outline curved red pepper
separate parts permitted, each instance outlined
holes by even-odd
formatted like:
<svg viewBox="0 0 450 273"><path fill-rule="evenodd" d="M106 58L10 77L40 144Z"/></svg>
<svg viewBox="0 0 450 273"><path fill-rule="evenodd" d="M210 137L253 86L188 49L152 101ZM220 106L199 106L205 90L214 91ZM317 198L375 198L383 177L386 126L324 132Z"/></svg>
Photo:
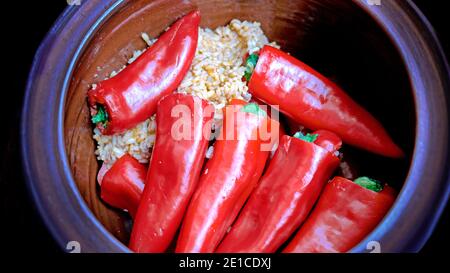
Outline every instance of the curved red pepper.
<svg viewBox="0 0 450 273"><path fill-rule="evenodd" d="M263 125L272 122L269 118L257 114L240 112L246 103L238 100L233 100L232 105L225 107L224 120L221 132L222 137L215 141L213 157L207 162L200 180L199 186L194 195L185 216L176 247L176 252L213 252L236 217L250 193L254 189L263 171L269 152L260 150L263 142L258 132ZM258 135L254 138L250 138L250 136ZM231 135L235 137L226 137Z"/></svg>
<svg viewBox="0 0 450 273"><path fill-rule="evenodd" d="M156 117L157 129L156 140L149 168L145 189L137 213L130 240L130 248L137 252L161 252L165 251L173 239L197 184L203 164L210 136L214 107L198 97L176 93L167 96L159 102Z"/></svg>
<svg viewBox="0 0 450 273"><path fill-rule="evenodd" d="M278 105L281 111L299 123L313 130L324 129L331 131L339 135L344 142L381 155L392 157L401 157L404 152L394 143L380 123L370 114L353 100L341 89L335 84L297 59L271 46L264 46L260 52L259 58L249 82L249 90L254 96L271 105Z"/></svg>
<svg viewBox="0 0 450 273"><path fill-rule="evenodd" d="M316 201L323 187L339 164L339 160L334 154L342 144L339 138L333 133L325 131L313 133L318 135L316 141L312 143L285 135L281 140L278 148L266 172L255 190L252 194L229 233L218 247L217 252L275 252L303 222Z"/></svg>
<svg viewBox="0 0 450 273"><path fill-rule="evenodd" d="M158 40L131 64L129 65L116 76L98 83L96 87L88 92L89 103L94 114L98 103L106 108L109 119L105 125L98 123L98 127L104 135L119 133L131 128L149 118L156 110L157 102L164 96L175 90L184 78L191 64L197 47L198 37L198 30L200 19L200 13L196 11L188 14L176 22L164 33L160 36Z"/></svg>
<svg viewBox="0 0 450 273"><path fill-rule="evenodd" d="M328 252L347 252L368 235L382 219L395 201L395 191L390 187L386 185L381 192L376 192L362 187L351 181L341 177L335 177L325 188L315 208L305 223L300 229L294 238L284 250L283 252L291 253Z"/></svg>
<svg viewBox="0 0 450 273"><path fill-rule="evenodd" d="M135 214L139 204L144 186L145 179L147 172L147 167L139 162L129 154L126 154L118 159L106 173L101 181L101 197L105 202L114 207L127 210L134 219Z"/></svg>

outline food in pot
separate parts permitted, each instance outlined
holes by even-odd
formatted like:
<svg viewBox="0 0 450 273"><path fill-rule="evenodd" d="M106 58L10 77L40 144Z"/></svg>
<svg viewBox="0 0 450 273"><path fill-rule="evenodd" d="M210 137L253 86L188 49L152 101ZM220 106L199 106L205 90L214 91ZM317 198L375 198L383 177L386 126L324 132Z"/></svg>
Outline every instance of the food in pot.
<svg viewBox="0 0 450 273"><path fill-rule="evenodd" d="M339 160L335 153L341 146L341 140L333 133L321 130L305 135L298 133L291 137L286 135L282 137L277 150L268 168L231 229L219 246L216 252L248 252L253 253L262 252L269 253L274 252L287 240L306 218L328 180L339 164Z"/></svg>
<svg viewBox="0 0 450 273"><path fill-rule="evenodd" d="M213 252L235 219L250 194L259 180L269 155L269 151L261 151L261 145L264 140L258 134L262 125L273 122L264 111L260 110L258 105L254 103L247 104L243 101L234 100L230 106L224 108L224 122L221 131L223 138L216 140L214 146L214 154L205 167L198 187L190 203L186 213L177 243L176 252ZM229 137L229 132L235 133L235 136ZM255 138L250 137L257 134Z"/></svg>
<svg viewBox="0 0 450 273"><path fill-rule="evenodd" d="M99 180L101 188L101 197L103 201L114 207L122 209L129 212L134 219L143 191L145 182L145 178L147 174L147 167L128 154L127 154L118 159L114 164L105 174L103 178Z"/></svg>
<svg viewBox="0 0 450 273"><path fill-rule="evenodd" d="M129 247L135 252L165 252L173 246L176 252L276 252L286 243L285 252L345 252L356 244L379 223L395 199L395 194L390 188L365 177L353 181L338 177L329 182L340 163L342 142L388 157L401 157L404 153L392 140L380 123L336 85L292 56L281 51L275 42L269 42L258 23L234 19L226 26L215 29L200 28L200 13L194 10L177 21L156 40L142 34L149 48L136 51L124 68L92 86L88 96L97 147L97 158L103 162L98 175L103 200L113 206L129 212L134 220ZM348 222L353 222L358 231L349 231ZM288 241L299 227L299 231L293 240ZM285 134L293 130L297 132L292 137ZM332 236L341 233L349 236Z"/></svg>
<svg viewBox="0 0 450 273"><path fill-rule="evenodd" d="M158 125L155 144L146 182L147 186L144 191L134 223L129 247L136 252L162 252L166 250L178 229L191 197L196 188L205 157L210 137L214 109L207 101L194 96L180 93L175 93L165 97L158 103L156 119ZM173 108L177 106L180 112L185 110L191 128L175 128L181 130L174 133L173 129L179 119L179 115L172 115ZM186 136L183 132L189 132Z"/></svg>
<svg viewBox="0 0 450 273"><path fill-rule="evenodd" d="M92 114L92 121L103 134L108 135L119 133L131 128L147 119L155 113L157 103L163 96L175 91L185 76L192 62L197 47L200 16L199 11L189 13L174 24L148 49L143 53L132 63L125 68L116 76L97 83L88 93L89 102Z"/></svg>
<svg viewBox="0 0 450 273"><path fill-rule="evenodd" d="M304 252L311 253L322 252L344 252L348 251L368 235L375 227L385 215L392 205L395 200L396 194L394 190L387 185L372 179L365 177L361 177L353 181L340 177L335 177L325 188L315 208L304 224L283 252L287 253Z"/></svg>
<svg viewBox="0 0 450 273"><path fill-rule="evenodd" d="M259 53L250 55L247 60L246 78L249 82L249 89L252 94L266 103L279 106L280 111L306 127L314 130L325 129L336 133L347 143L378 154L391 157L403 157L403 152L391 139L381 124L369 113L354 101L338 86L302 62L274 47L264 46Z"/></svg>
<svg viewBox="0 0 450 273"><path fill-rule="evenodd" d="M242 80L246 69L243 63L244 56L250 52L255 52L267 44L278 47L276 43L270 42L263 32L259 23L255 22L242 21L234 19L227 25L215 29L199 28L198 46L190 68L176 91L180 92L195 95L212 103L216 109L215 122L220 129L222 117L222 108L235 98L249 101L251 97L246 83ZM155 139L156 127L155 116L153 115L129 130L113 135L103 135L97 127L94 130L94 138L97 143L96 156L108 168L120 157L128 153L142 163L148 163ZM146 49L136 51L129 62L133 63ZM157 39L150 39L145 33L142 37L150 47ZM119 74L114 71L111 76L115 77Z"/></svg>

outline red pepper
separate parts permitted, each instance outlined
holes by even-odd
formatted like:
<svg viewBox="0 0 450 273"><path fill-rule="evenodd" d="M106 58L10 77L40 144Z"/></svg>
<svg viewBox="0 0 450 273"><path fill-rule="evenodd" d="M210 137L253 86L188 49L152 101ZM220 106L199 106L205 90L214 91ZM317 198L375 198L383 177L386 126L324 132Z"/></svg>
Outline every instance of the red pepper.
<svg viewBox="0 0 450 273"><path fill-rule="evenodd" d="M261 150L264 140L258 132L262 127L276 121L270 120L262 110L254 103L247 104L243 101L233 100L231 105L225 107L223 126L221 130L222 138L218 138L215 143L213 156L207 163L200 180L199 186L194 195L185 216L176 247L176 252L213 252L236 217L250 193L256 185L263 171L269 152ZM255 111L247 111L251 108Z"/></svg>
<svg viewBox="0 0 450 273"><path fill-rule="evenodd" d="M391 139L381 124L369 113L349 97L344 91L335 84L297 59L271 46L264 46L260 52L259 58L249 81L249 90L254 96L271 105L278 105L281 111L299 123L313 130L323 129L335 132L344 142L381 155L392 157L401 157L404 153Z"/></svg>
<svg viewBox="0 0 450 273"><path fill-rule="evenodd" d="M266 104L260 100L256 98L251 98L250 102L252 102L257 103L261 108L261 105L271 119L277 121L274 125L279 127L277 128L271 128L275 131L278 131L278 140L280 140L282 136L283 136L287 133L286 132L280 121L280 114L278 110ZM273 117L272 115L277 115ZM248 57L248 52L247 55Z"/></svg>
<svg viewBox="0 0 450 273"><path fill-rule="evenodd" d="M118 159L108 171L104 175L103 179L99 180L101 188L101 197L105 202L114 207L127 210L134 219L135 214L139 204L144 186L145 179L147 172L147 167L139 162L129 154L126 154Z"/></svg>
<svg viewBox="0 0 450 273"><path fill-rule="evenodd" d="M278 146L280 140L286 133L284 128L280 121L280 118L278 110L272 108L261 101L257 99L253 98L248 102L258 104L258 106L266 112L271 121L270 124L271 126L270 131L279 133L270 137L271 141L270 145L272 146L272 150L266 163L265 169L267 167L270 161L273 157ZM244 100L233 99L231 104L239 104L243 105L247 104ZM272 116L272 114L278 114L278 116ZM248 53L247 54L248 57Z"/></svg>
<svg viewBox="0 0 450 273"><path fill-rule="evenodd" d="M315 208L312 213L293 239L283 252L347 252L357 244L369 234L383 218L392 205L395 199L395 191L390 187L385 185L381 192L376 192L365 188L351 181L341 177L335 177L325 188Z"/></svg>
<svg viewBox="0 0 450 273"><path fill-rule="evenodd" d="M192 62L197 47L200 16L199 11L194 11L185 16L172 25L167 31L160 36L158 40L131 64L116 76L98 83L96 87L88 91L88 98L97 127L101 130L102 134L109 135L122 132L133 127L147 119L155 113L157 102L164 96L175 90L184 78ZM106 107L106 114L102 113L103 117L97 119L96 115L100 109L103 113ZM104 121L105 117L109 119Z"/></svg>
<svg viewBox="0 0 450 273"><path fill-rule="evenodd" d="M265 252L269 253L274 252L287 240L302 223L315 203L324 186L340 162L335 153L340 147L342 142L335 134L327 131L316 131L312 136L311 142L286 135L281 139L280 144L267 170L228 234L219 246L216 252Z"/></svg>
<svg viewBox="0 0 450 273"><path fill-rule="evenodd" d="M213 121L214 107L198 97L176 93L167 96L159 102L156 117L157 130L155 146L153 150L145 188L137 213L131 236L130 247L135 252L161 252L165 251L173 239L178 229L190 199L197 185L203 164L211 132L211 125Z"/></svg>

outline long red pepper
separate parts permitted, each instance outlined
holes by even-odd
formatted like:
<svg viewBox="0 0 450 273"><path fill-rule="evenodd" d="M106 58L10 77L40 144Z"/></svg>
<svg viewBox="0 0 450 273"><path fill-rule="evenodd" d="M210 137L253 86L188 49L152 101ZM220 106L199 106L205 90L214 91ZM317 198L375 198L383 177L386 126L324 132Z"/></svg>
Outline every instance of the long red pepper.
<svg viewBox="0 0 450 273"><path fill-rule="evenodd" d="M333 133L321 130L307 136L312 138L308 140L303 140L285 135L281 140L278 148L266 172L250 197L230 231L219 246L216 252L275 252L303 222L316 201L325 184L339 163L338 157L334 154L340 147L343 142Z"/></svg>
<svg viewBox="0 0 450 273"><path fill-rule="evenodd" d="M213 157L206 164L197 189L186 213L176 247L176 252L213 252L239 212L250 193L256 185L263 171L269 152L261 149L264 141L258 132L263 126L275 121L269 119L263 111L254 103L248 104L239 100L233 100L231 105L225 107L223 126L221 132L222 137L215 141Z"/></svg>
<svg viewBox="0 0 450 273"><path fill-rule="evenodd" d="M147 167L139 162L129 154L126 154L118 159L106 173L100 183L101 189L101 197L105 202L114 207L127 210L134 219L135 214L139 204L144 187L145 179L147 172Z"/></svg>
<svg viewBox="0 0 450 273"><path fill-rule="evenodd" d="M145 187L137 213L130 240L130 248L136 252L161 252L165 251L173 239L181 221L198 181L203 164L210 135L214 108L204 100L194 96L176 93L167 96L159 102L156 117L157 130L155 146L153 150Z"/></svg>
<svg viewBox="0 0 450 273"><path fill-rule="evenodd" d="M197 10L188 14L176 22L164 33L160 36L158 40L131 64L115 76L99 83L87 93L94 121L103 134L108 135L118 133L133 127L145 120L155 113L157 102L164 96L175 90L184 78L192 62L197 46L200 14Z"/></svg>
<svg viewBox="0 0 450 273"><path fill-rule="evenodd" d="M338 86L302 62L276 48L269 46L264 46L261 50L255 67L248 84L249 90L254 96L271 105L278 105L281 111L299 123L313 130L324 129L334 132L340 136L344 142L381 155L392 157L401 157L404 153L391 139L381 124L369 113L354 101Z"/></svg>
<svg viewBox="0 0 450 273"><path fill-rule="evenodd" d="M395 191L387 185L379 192L368 189L342 177L335 177L325 188L315 208L312 213L293 239L283 251L288 253L296 252L300 253L319 252L347 252L368 235L382 219L390 208L395 200Z"/></svg>

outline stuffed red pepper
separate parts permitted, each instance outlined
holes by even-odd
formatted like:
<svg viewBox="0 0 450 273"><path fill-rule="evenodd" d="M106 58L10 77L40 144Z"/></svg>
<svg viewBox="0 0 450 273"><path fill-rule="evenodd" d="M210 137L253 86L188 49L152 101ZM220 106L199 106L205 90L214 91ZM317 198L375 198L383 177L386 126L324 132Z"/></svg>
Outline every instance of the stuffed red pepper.
<svg viewBox="0 0 450 273"><path fill-rule="evenodd" d="M264 139L259 133L262 126L269 126L271 121L267 116L266 112L262 111L255 102L247 104L243 101L234 100L231 105L224 108L224 120L220 135L213 146L214 150L212 158L207 162L197 189L186 213L176 247L176 252L213 252L229 228L262 174L270 150L262 149Z"/></svg>
<svg viewBox="0 0 450 273"><path fill-rule="evenodd" d="M319 196L322 189L340 162L336 154L342 143L340 138L333 133L321 130L313 133L305 135L298 133L292 137L286 135L282 137L278 148L265 174L250 197L230 231L219 246L216 252L264 252L268 253L275 252L303 222Z"/></svg>
<svg viewBox="0 0 450 273"><path fill-rule="evenodd" d="M105 202L114 207L128 211L134 219L141 197L147 172L147 167L143 164L139 163L135 158L128 154L126 154L118 159L99 181L101 189L101 197Z"/></svg>
<svg viewBox="0 0 450 273"><path fill-rule="evenodd" d="M264 46L258 55L254 54L248 57L246 74L249 90L254 96L268 104L279 106L280 111L311 130L325 129L333 132L341 137L344 142L381 155L392 157L401 157L404 153L393 141L380 123L370 114L353 100L338 86L300 61L276 48L269 46Z"/></svg>
<svg viewBox="0 0 450 273"><path fill-rule="evenodd" d="M122 132L133 127L147 119L155 113L157 102L163 97L177 88L185 76L192 62L197 47L200 16L199 11L193 11L173 24L157 41L132 63L115 76L96 84L88 93L88 98L91 109L92 121L104 135L109 135Z"/></svg>
<svg viewBox="0 0 450 273"><path fill-rule="evenodd" d="M157 129L156 140L151 159L145 187L137 213L130 240L130 248L136 252L161 252L165 251L173 239L181 221L198 181L203 163L210 136L214 107L198 97L176 93L167 96L159 102L156 117Z"/></svg>
<svg viewBox="0 0 450 273"><path fill-rule="evenodd" d="M312 213L293 239L283 251L287 253L332 252L347 252L368 235L382 219L393 204L396 197L395 191L390 187L375 180L364 177L358 178L353 182L347 179L340 177L335 177L325 188L315 208Z"/></svg>

